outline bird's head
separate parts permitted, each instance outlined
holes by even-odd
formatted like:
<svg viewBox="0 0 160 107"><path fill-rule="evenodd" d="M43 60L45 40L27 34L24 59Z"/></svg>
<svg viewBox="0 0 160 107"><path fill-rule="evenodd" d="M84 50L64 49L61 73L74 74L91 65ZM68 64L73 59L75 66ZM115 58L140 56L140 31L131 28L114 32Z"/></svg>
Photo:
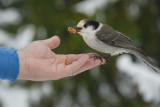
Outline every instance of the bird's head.
<svg viewBox="0 0 160 107"><path fill-rule="evenodd" d="M92 20L86 19L84 19L78 22L80 23L76 24L78 25L73 28L75 28L77 33L78 33L82 36L87 36L92 34L96 32L99 27L100 23Z"/></svg>

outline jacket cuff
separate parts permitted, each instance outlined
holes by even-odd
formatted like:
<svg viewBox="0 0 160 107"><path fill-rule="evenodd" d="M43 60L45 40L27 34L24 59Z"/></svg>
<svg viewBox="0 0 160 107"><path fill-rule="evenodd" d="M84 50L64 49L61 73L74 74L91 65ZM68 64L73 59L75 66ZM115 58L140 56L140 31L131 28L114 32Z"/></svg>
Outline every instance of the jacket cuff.
<svg viewBox="0 0 160 107"><path fill-rule="evenodd" d="M19 72L19 59L18 55L17 50L13 49L15 48L10 48L0 47L0 78L5 80L9 80L11 82L15 82L17 79Z"/></svg>

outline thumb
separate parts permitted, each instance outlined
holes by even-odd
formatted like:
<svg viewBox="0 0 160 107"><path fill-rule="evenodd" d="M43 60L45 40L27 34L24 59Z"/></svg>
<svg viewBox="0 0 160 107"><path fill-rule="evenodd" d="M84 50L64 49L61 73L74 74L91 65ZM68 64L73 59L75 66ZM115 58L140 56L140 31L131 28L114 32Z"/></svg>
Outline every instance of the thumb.
<svg viewBox="0 0 160 107"><path fill-rule="evenodd" d="M53 49L57 47L58 45L59 47L60 41L60 40L58 36L54 36L50 38L42 41L51 49Z"/></svg>

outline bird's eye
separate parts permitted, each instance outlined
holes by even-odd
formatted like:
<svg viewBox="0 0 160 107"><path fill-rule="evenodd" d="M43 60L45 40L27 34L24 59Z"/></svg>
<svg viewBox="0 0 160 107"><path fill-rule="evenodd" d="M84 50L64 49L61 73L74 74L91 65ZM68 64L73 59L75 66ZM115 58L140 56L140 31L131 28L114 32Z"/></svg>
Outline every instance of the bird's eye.
<svg viewBox="0 0 160 107"><path fill-rule="evenodd" d="M84 24L85 29L87 26L87 24Z"/></svg>

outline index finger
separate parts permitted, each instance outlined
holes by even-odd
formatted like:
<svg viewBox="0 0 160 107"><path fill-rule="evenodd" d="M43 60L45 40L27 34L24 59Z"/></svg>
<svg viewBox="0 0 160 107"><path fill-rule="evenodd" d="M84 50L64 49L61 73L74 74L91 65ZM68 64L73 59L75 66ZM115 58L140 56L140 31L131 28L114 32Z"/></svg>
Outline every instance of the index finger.
<svg viewBox="0 0 160 107"><path fill-rule="evenodd" d="M83 55L88 55L89 57L93 55L98 55L95 53L86 53L84 54L72 54L66 55L66 59L67 58L73 61L77 60Z"/></svg>

